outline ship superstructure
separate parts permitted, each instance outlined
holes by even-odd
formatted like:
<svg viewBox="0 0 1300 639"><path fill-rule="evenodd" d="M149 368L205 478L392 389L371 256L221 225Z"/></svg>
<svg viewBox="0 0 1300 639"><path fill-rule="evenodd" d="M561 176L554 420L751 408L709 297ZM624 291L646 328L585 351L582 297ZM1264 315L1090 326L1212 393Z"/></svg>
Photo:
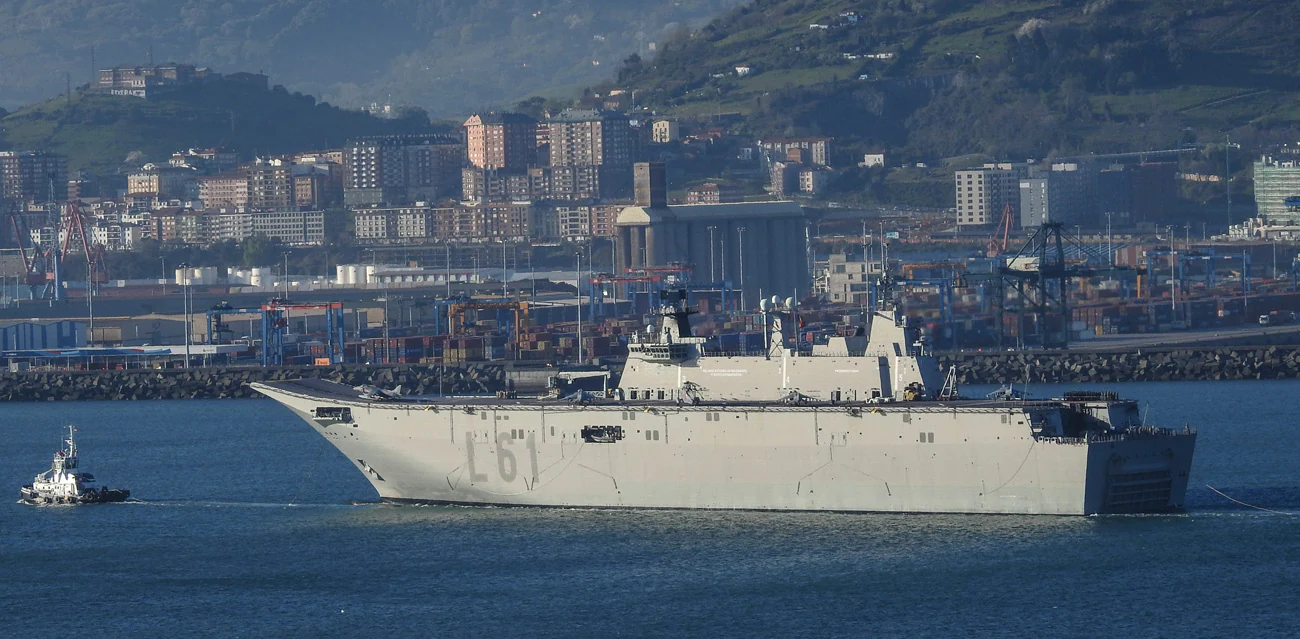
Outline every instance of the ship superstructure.
<svg viewBox="0 0 1300 639"><path fill-rule="evenodd" d="M831 401L877 401L907 394L917 399L939 399L945 380L918 330L908 324L907 318L890 307L868 314L868 324L854 336L835 336L806 350L798 349L796 309L793 300L764 300L761 307L764 321L764 344L762 354L727 352L707 349L707 339L690 334L689 311L680 297L670 297L657 313L661 324L630 338L628 356L619 386L625 399L693 399L727 401L778 400L792 395Z"/></svg>
<svg viewBox="0 0 1300 639"><path fill-rule="evenodd" d="M1136 402L1105 393L1073 393L1057 399L1035 401L1013 398L959 399L907 322L889 309L873 313L869 330L800 354L793 341L793 304L767 306L769 337L760 355L708 353L703 339L689 333L689 312L676 303L661 310L660 323L633 341L619 388L610 392L559 399L455 397L412 398L318 380L259 383L252 387L291 409L344 454L388 501L542 506L1057 514L1161 512L1182 508L1196 437L1193 430L1157 428L1143 424Z"/></svg>

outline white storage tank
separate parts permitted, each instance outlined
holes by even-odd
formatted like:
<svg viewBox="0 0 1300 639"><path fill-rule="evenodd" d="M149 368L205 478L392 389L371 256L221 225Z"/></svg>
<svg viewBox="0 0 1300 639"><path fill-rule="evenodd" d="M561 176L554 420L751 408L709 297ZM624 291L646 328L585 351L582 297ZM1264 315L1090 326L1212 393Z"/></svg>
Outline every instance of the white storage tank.
<svg viewBox="0 0 1300 639"><path fill-rule="evenodd" d="M375 265L366 265L364 268L364 282L360 282L358 283L367 285L377 282L376 274L378 269Z"/></svg>

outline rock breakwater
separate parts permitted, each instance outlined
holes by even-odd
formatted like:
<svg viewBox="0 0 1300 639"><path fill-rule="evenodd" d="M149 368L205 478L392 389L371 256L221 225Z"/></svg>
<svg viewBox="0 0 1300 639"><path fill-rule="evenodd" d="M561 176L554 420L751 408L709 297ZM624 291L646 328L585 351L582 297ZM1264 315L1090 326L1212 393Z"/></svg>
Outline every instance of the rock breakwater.
<svg viewBox="0 0 1300 639"><path fill-rule="evenodd" d="M417 394L449 393L462 394L492 393L507 388L508 373L503 366L492 364L474 364L461 367L390 366L386 367L366 366L178 369L111 371L34 371L0 374L0 401L130 400L143 399L211 399L261 397L247 384L255 382L302 378L321 378L355 386L369 384L390 389L400 385L406 393Z"/></svg>
<svg viewBox="0 0 1300 639"><path fill-rule="evenodd" d="M1293 346L1270 346L1249 348L1177 349L1142 350L1133 352L1044 351L989 353L943 353L938 357L944 371L956 365L958 382L970 384L999 384L1016 382L1063 383L1272 379L1300 377L1300 348Z"/></svg>
<svg viewBox="0 0 1300 639"><path fill-rule="evenodd" d="M453 393L458 394L493 393L516 385L523 392L538 392L547 371L514 371L500 364L478 363L446 368L418 366L255 367L116 371L34 371L0 374L0 401L36 401L241 398L261 396L248 387L248 383L309 377L327 379L354 386L368 384L390 389L400 385L409 394ZM1226 347L1210 349L1168 349L1119 352L1044 351L1022 352L942 352L938 358L943 369L956 365L960 384L997 384L1028 381L1035 383L1084 383L1154 381L1269 379L1300 377L1300 346L1272 346L1268 347Z"/></svg>

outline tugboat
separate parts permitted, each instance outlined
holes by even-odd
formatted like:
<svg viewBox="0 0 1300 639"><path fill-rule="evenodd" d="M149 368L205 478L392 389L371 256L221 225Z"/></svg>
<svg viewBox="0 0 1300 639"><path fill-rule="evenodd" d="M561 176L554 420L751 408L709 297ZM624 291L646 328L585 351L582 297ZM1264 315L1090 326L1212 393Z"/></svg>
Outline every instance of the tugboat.
<svg viewBox="0 0 1300 639"><path fill-rule="evenodd" d="M23 486L20 492L20 502L32 505L68 505L119 502L126 500L130 494L128 490L95 486L95 479L92 474L78 471L78 455L74 436L77 429L69 425L63 449L55 453L50 470L35 477L32 484Z"/></svg>

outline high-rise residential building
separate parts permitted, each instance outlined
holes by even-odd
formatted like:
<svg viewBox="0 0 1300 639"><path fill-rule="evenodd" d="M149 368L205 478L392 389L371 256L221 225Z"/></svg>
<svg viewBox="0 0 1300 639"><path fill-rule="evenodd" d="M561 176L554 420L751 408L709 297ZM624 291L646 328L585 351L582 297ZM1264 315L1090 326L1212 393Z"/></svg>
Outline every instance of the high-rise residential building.
<svg viewBox="0 0 1300 639"><path fill-rule="evenodd" d="M203 202L204 207L210 209L223 209L243 210L247 208L249 203L249 181L247 171L241 169L219 175L198 178L199 199Z"/></svg>
<svg viewBox="0 0 1300 639"><path fill-rule="evenodd" d="M543 167L533 167L524 171L499 169L483 169L475 167L466 167L462 172L462 199L469 202L496 201L521 201L547 199L550 188L550 169Z"/></svg>
<svg viewBox="0 0 1300 639"><path fill-rule="evenodd" d="M1259 216L1271 225L1292 225L1300 223L1300 216L1286 206L1285 201L1289 198L1300 196L1300 162L1293 160L1282 160L1263 155L1253 166L1254 192Z"/></svg>
<svg viewBox="0 0 1300 639"><path fill-rule="evenodd" d="M536 146L537 122L532 118L518 113L490 113L472 116L465 122L467 158L470 165L482 169L493 169L526 170L536 162Z"/></svg>
<svg viewBox="0 0 1300 639"><path fill-rule="evenodd" d="M1030 228L1050 222L1094 227L1097 223L1097 207L1096 190L1099 172L1092 167L1071 163L1052 164L1050 171L1043 171L1032 177L1019 181L1020 204L1019 208L1021 228Z"/></svg>
<svg viewBox="0 0 1300 639"><path fill-rule="evenodd" d="M418 200L428 201L460 197L461 171L464 161L464 147L457 138L440 135L392 135L361 138L350 141L344 148L344 200L349 207L390 203L405 203Z"/></svg>
<svg viewBox="0 0 1300 639"><path fill-rule="evenodd" d="M548 122L550 163L552 168L552 196L557 199L569 200L624 196L631 187L631 167L634 157L634 135L626 115L610 111L568 109L550 118Z"/></svg>
<svg viewBox="0 0 1300 639"><path fill-rule="evenodd" d="M258 159L245 170L248 177L248 196L247 209L261 211L286 210L296 205L296 196L293 179L291 162L279 159Z"/></svg>
<svg viewBox="0 0 1300 639"><path fill-rule="evenodd" d="M1013 207L1012 223L1020 220L1020 180L1030 177L1030 166L1023 163L987 164L978 169L955 171L955 187L957 219L958 226L976 226L999 223L1007 204Z"/></svg>
<svg viewBox="0 0 1300 639"><path fill-rule="evenodd" d="M66 157L46 152L36 151L17 152L7 151L0 153L0 199L7 200L13 205L18 205L24 202L43 202L66 199L68 180L68 165Z"/></svg>

